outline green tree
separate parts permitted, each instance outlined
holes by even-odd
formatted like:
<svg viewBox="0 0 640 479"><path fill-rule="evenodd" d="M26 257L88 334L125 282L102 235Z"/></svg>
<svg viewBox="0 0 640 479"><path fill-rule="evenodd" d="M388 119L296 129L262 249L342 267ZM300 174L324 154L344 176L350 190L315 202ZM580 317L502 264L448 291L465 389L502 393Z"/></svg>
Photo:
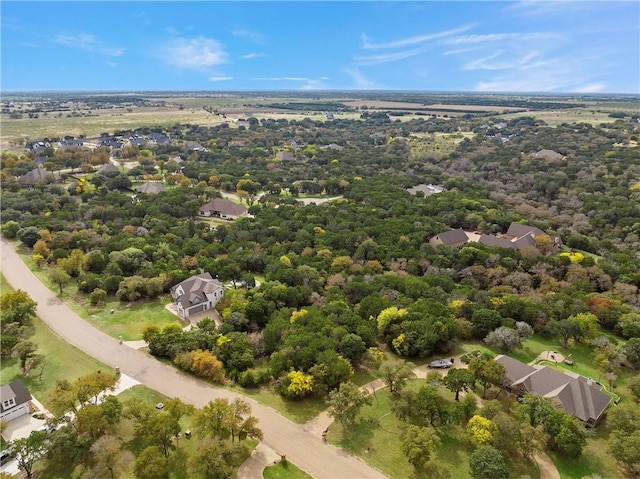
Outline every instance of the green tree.
<svg viewBox="0 0 640 479"><path fill-rule="evenodd" d="M95 463L93 471L98 478L107 477L111 479L115 479L122 476L124 472L134 460L134 456L131 452L123 450L121 442L118 438L112 435L104 435L98 439L92 444L91 449L92 456Z"/></svg>
<svg viewBox="0 0 640 479"><path fill-rule="evenodd" d="M17 237L26 247L32 248L34 245L40 238L39 228L34 226L28 226L30 227L21 228L17 233Z"/></svg>
<svg viewBox="0 0 640 479"><path fill-rule="evenodd" d="M16 238L16 236L20 228L19 223L13 220L11 220L3 223L1 227L2 234L8 239L12 239Z"/></svg>
<svg viewBox="0 0 640 479"><path fill-rule="evenodd" d="M481 358L475 358L470 362L469 367L475 378L483 387L483 392L482 397L486 398L486 390L493 385L498 386L502 386L506 372L505 368L499 363L491 359Z"/></svg>
<svg viewBox="0 0 640 479"><path fill-rule="evenodd" d="M160 450L157 447L149 446L140 453L137 458L134 465L134 474L137 479L169 479L169 468L167 460Z"/></svg>
<svg viewBox="0 0 640 479"><path fill-rule="evenodd" d="M640 367L640 338L630 338L625 345L622 347L621 352L624 356L636 369Z"/></svg>
<svg viewBox="0 0 640 479"><path fill-rule="evenodd" d="M396 307L390 307L381 311L378 316L377 319L378 330L381 335L385 335L390 325L396 322L401 320L409 312L405 309L400 309Z"/></svg>
<svg viewBox="0 0 640 479"><path fill-rule="evenodd" d="M576 325L576 333L574 337L578 342L589 341L594 338L598 330L598 319L593 313L581 313L567 317L567 321Z"/></svg>
<svg viewBox="0 0 640 479"><path fill-rule="evenodd" d="M27 340L23 340L18 342L13 349L13 353L19 360L22 373L23 376L26 376L28 372L28 365L30 358L36 354L37 348L37 344Z"/></svg>
<svg viewBox="0 0 640 479"><path fill-rule="evenodd" d="M330 416L339 421L345 431L350 427L354 425L357 416L364 405L372 403L369 395L363 392L354 384L350 382L345 382L340 385L339 389L329 393Z"/></svg>
<svg viewBox="0 0 640 479"><path fill-rule="evenodd" d="M475 384L475 378L473 372L467 369L457 368L455 369L450 369L444 379L444 385L450 390L455 393L455 400L459 401L459 393L462 391L466 391Z"/></svg>
<svg viewBox="0 0 640 479"><path fill-rule="evenodd" d="M207 437L221 439L226 439L231 437L234 418L234 414L233 407L226 400L218 398L210 402L202 408L196 411L193 420L193 424L194 432L201 438Z"/></svg>
<svg viewBox="0 0 640 479"><path fill-rule="evenodd" d="M441 441L434 429L426 427L420 427L413 425L409 425L403 434L402 439L402 450L409 463L418 471L423 471L431 460L436 450L440 446Z"/></svg>
<svg viewBox="0 0 640 479"><path fill-rule="evenodd" d="M62 269L58 267L54 267L56 268L51 269L49 273L49 277L51 281L59 286L61 295L63 292L63 288L71 279L70 275Z"/></svg>
<svg viewBox="0 0 640 479"><path fill-rule="evenodd" d="M33 478L33 468L36 462L42 458L47 451L47 431L32 431L28 437L17 439L13 441L12 448L19 468L24 471L28 479Z"/></svg>
<svg viewBox="0 0 640 479"><path fill-rule="evenodd" d="M18 289L18 290L6 292L0 296L0 316L2 323L9 323L16 322L21 325L25 325L29 324L31 319L35 316L37 304L25 291Z"/></svg>
<svg viewBox="0 0 640 479"><path fill-rule="evenodd" d="M495 448L491 446L484 446L479 448L471 455L470 462L470 471L472 479L508 479L509 472L503 457L501 453Z"/></svg>
<svg viewBox="0 0 640 479"><path fill-rule="evenodd" d="M398 361L388 361L383 363L380 368L381 378L392 394L397 394L406 385L406 380L414 376L410 366L403 359Z"/></svg>
<svg viewBox="0 0 640 479"><path fill-rule="evenodd" d="M224 442L216 440L205 440L192 457L189 462L189 471L193 474L197 474L208 479L230 479L234 477L234 466L237 466L234 460L235 452L233 447L229 448ZM241 451L244 446L238 447Z"/></svg>
<svg viewBox="0 0 640 479"><path fill-rule="evenodd" d="M484 342L490 345L500 349L508 355L513 351L522 347L522 342L521 337L516 330L511 328L502 326L489 333L484 339Z"/></svg>
<svg viewBox="0 0 640 479"><path fill-rule="evenodd" d="M106 302L107 295L106 291L100 288L95 288L90 294L90 301L92 305L97 305L102 304Z"/></svg>

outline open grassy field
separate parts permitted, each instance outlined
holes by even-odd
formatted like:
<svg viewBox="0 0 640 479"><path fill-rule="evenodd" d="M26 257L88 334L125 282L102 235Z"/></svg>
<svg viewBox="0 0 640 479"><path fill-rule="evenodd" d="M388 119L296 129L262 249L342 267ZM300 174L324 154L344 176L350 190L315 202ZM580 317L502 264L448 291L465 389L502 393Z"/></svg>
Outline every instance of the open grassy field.
<svg viewBox="0 0 640 479"><path fill-rule="evenodd" d="M543 121L551 126L556 126L563 123L570 123L574 122L581 123L587 123L593 125L598 125L602 123L611 123L617 120L608 116L611 110L603 110L579 108L573 108L574 109L529 111L525 113L511 113L500 115L500 119L507 120L524 115L534 117Z"/></svg>
<svg viewBox="0 0 640 479"><path fill-rule="evenodd" d="M158 126L168 127L178 123L185 124L196 124L206 126L215 126L224 122L223 118L199 108L189 108L181 109L177 106L170 107L134 107L131 112L124 110L95 110L91 116L66 117L64 113L59 119L52 114L45 117L34 118L10 119L8 115L4 114L0 117L1 125L0 145L4 148L10 146L12 138L37 139L47 137L60 137L67 135L92 137L104 132L112 133L116 130L134 129L145 126L151 127Z"/></svg>

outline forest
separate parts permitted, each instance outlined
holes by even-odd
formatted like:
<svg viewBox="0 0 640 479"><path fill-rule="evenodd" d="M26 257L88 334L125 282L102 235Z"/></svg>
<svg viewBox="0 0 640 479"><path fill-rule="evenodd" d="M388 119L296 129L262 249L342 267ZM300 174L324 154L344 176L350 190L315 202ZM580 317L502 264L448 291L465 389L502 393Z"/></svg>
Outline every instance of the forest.
<svg viewBox="0 0 640 479"><path fill-rule="evenodd" d="M217 308L223 324L207 319L188 332L176 325L141 329L151 354L217 383L253 388L271 386L287 400L304 401L308 396L332 401L358 371L371 368L380 354L413 362L451 355L463 343L485 343L507 352L523 345L512 333L553 339L566 348L571 344L588 346L597 352L597 366L608 385L632 399L640 363L640 124L637 117L625 116L604 124L566 123L553 127L525 113L506 120L489 115L428 116L397 120L390 111L364 111L359 119L312 120L248 118L245 126L224 124L212 127L178 124L168 128L145 127L104 133L124 140L160 132L173 141L166 144L126 144L114 152L107 147L49 148L43 153L1 153L2 235L18 241L61 292L72 282L96 311L112 298L129 304L166 297L171 287L193 275L207 271L229 286ZM431 245L429 239L453 228L481 234L504 234L512 223L526 224L546 232L530 248L510 249L469 242L461 246ZM199 215L200 206L222 195L244 202L250 214L234 221L209 221ZM422 427L419 396L437 393L421 389L398 396L400 416ZM24 332L2 316L2 357L13 354ZM26 189L18 179L33 169L35 158L43 154L49 177ZM162 182L168 189L157 194L133 193L140 182ZM551 434L550 448L577 457L583 448L570 448ZM407 189L422 184L440 185L442 193L412 195ZM629 476L638 473L636 456L616 457ZM553 252L547 242L552 235L561 238L563 251ZM119 170L99 175L94 170L111 161ZM205 356L219 365L205 370L195 366ZM441 413L431 425L458 421ZM188 150L187 142L199 142L207 151ZM496 105L521 107L517 100L504 101ZM328 100L317 100L322 109L329 109ZM53 146L59 138L42 139ZM637 426L628 436L639 438ZM549 149L556 155L535 155Z"/></svg>

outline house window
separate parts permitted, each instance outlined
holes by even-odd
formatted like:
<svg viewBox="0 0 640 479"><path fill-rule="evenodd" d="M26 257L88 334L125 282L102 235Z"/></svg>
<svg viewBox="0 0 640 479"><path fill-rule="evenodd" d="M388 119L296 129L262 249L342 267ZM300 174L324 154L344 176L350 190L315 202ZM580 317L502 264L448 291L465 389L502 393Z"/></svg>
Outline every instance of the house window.
<svg viewBox="0 0 640 479"><path fill-rule="evenodd" d="M9 399L3 402L3 405L4 409L7 409L12 407L16 405L14 397Z"/></svg>

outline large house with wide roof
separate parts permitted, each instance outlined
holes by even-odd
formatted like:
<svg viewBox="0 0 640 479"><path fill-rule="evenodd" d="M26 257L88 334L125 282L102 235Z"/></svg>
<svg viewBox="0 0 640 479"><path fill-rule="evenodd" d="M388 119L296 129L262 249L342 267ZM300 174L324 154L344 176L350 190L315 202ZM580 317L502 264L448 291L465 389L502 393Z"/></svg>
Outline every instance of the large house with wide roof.
<svg viewBox="0 0 640 479"><path fill-rule="evenodd" d="M568 371L562 372L547 366L536 365L530 366L506 355L499 355L494 360L505 367L506 371L504 388L509 392L519 397L527 393L533 393L553 400L566 412L575 416L589 426L595 426L602 418L612 399L602 391L602 386L590 379Z"/></svg>
<svg viewBox="0 0 640 479"><path fill-rule="evenodd" d="M215 199L201 207L199 213L202 216L208 216L217 217L225 219L235 219L247 214L247 208L241 204L238 204L226 199L220 198L215 198Z"/></svg>
<svg viewBox="0 0 640 479"><path fill-rule="evenodd" d="M191 277L172 287L170 290L171 295L176 303L176 309L179 315L184 318L188 318L193 315L214 308L217 303L224 297L224 286L216 279L212 278L211 273L203 273Z"/></svg>
<svg viewBox="0 0 640 479"><path fill-rule="evenodd" d="M466 232L460 228L439 233L429 240L430 244L435 247L439 245L453 246L458 247L470 242L484 244L488 246L522 250L529 248L534 250L537 246L536 237L547 235L543 231L536 227L517 223L511 223L506 233L501 235L491 235ZM551 236L551 251L560 251L563 243L559 237Z"/></svg>

